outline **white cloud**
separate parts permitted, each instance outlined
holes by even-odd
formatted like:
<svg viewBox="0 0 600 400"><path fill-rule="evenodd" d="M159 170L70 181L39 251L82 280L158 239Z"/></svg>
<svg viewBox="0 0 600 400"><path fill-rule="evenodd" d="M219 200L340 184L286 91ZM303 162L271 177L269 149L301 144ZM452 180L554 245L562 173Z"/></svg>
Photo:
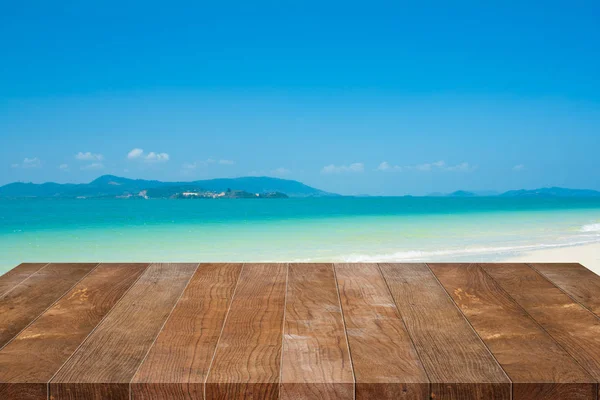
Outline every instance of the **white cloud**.
<svg viewBox="0 0 600 400"><path fill-rule="evenodd" d="M134 148L128 153L127 158L131 160L135 160L137 159L145 161L143 162L154 163L165 162L169 160L170 158L169 154L162 152L163 153L151 152L144 154L144 150L139 148Z"/></svg>
<svg viewBox="0 0 600 400"><path fill-rule="evenodd" d="M81 167L81 170L97 170L105 168L103 167L105 166L101 163L92 163Z"/></svg>
<svg viewBox="0 0 600 400"><path fill-rule="evenodd" d="M288 169L283 167L280 167L270 171L271 175L278 176L282 176L289 175L291 172L292 171Z"/></svg>
<svg viewBox="0 0 600 400"><path fill-rule="evenodd" d="M161 153L149 152L143 159L147 162L165 162L169 160L169 155L166 153Z"/></svg>
<svg viewBox="0 0 600 400"><path fill-rule="evenodd" d="M102 154L94 154L90 152L78 152L75 157L77 160L84 161L100 161L104 158Z"/></svg>
<svg viewBox="0 0 600 400"><path fill-rule="evenodd" d="M68 164L60 164L58 168L63 171L68 171L69 167Z"/></svg>
<svg viewBox="0 0 600 400"><path fill-rule="evenodd" d="M446 167L446 170L451 171L465 172L474 170L476 167L473 166L466 162L461 163L454 166L450 166Z"/></svg>
<svg viewBox="0 0 600 400"><path fill-rule="evenodd" d="M430 171L434 169L444 169L446 163L442 160L439 161L430 163L419 164L414 166L408 166L403 168L410 169L414 169L420 171Z"/></svg>
<svg viewBox="0 0 600 400"><path fill-rule="evenodd" d="M15 163L11 164L11 168L37 168L41 166L41 161L38 157L29 158L25 157L22 163Z"/></svg>
<svg viewBox="0 0 600 400"><path fill-rule="evenodd" d="M471 171L477 168L469 164L470 163L465 162L455 165L448 166L445 161L441 160L435 162L412 165L401 166L397 165L393 165L385 161L379 164L377 171L397 171L401 172L404 171L418 171L422 172L439 171L457 171L455 172L464 171Z"/></svg>
<svg viewBox="0 0 600 400"><path fill-rule="evenodd" d="M380 163L376 170L381 171L400 171L404 168L403 167L396 165L392 165L386 161L384 161Z"/></svg>
<svg viewBox="0 0 600 400"><path fill-rule="evenodd" d="M353 173L362 172L364 171L364 163L353 163L349 165L341 165L337 166L333 164L331 164L322 168L321 172L325 174L331 174L351 172Z"/></svg>
<svg viewBox="0 0 600 400"><path fill-rule="evenodd" d="M525 165L521 164L517 164L519 165L515 165L512 169L512 170L517 172L521 171L525 169Z"/></svg>
<svg viewBox="0 0 600 400"><path fill-rule="evenodd" d="M139 148L134 148L128 153L127 158L130 159L135 159L141 157L143 153L143 150Z"/></svg>
<svg viewBox="0 0 600 400"><path fill-rule="evenodd" d="M219 159L219 164L224 165L231 165L235 164L235 162L231 160L221 159L220 161Z"/></svg>

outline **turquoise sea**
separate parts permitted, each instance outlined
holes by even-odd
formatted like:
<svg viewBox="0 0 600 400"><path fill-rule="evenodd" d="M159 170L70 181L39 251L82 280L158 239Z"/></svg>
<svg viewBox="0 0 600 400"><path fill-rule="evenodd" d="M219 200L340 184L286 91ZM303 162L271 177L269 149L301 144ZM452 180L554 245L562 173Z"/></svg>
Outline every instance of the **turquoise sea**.
<svg viewBox="0 0 600 400"><path fill-rule="evenodd" d="M50 199L0 200L0 274L22 262L69 261L398 261L445 260L449 261L478 260L495 260L524 251L596 242L600 242L600 199L540 199L484 197L468 198L407 197L369 198L338 198L219 200L156 200L88 199L76 200Z"/></svg>

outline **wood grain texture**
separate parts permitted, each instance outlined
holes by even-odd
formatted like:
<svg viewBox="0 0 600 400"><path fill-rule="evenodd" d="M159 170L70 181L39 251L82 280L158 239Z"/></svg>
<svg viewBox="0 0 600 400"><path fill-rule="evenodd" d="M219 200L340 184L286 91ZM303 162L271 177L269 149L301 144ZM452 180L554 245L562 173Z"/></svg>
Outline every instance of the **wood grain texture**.
<svg viewBox="0 0 600 400"><path fill-rule="evenodd" d="M205 386L207 399L243 399L277 399L279 394L279 382L287 265L283 264L244 264L236 290Z"/></svg>
<svg viewBox="0 0 600 400"><path fill-rule="evenodd" d="M381 399L429 399L429 381L391 295L377 265L373 264L336 264L335 268L351 354L356 382L356 400Z"/></svg>
<svg viewBox="0 0 600 400"><path fill-rule="evenodd" d="M0 298L0 349L4 346L15 336L68 291L98 264L90 263L88 264L50 264L29 277Z"/></svg>
<svg viewBox="0 0 600 400"><path fill-rule="evenodd" d="M214 353L242 266L242 264L201 264L195 273L169 319L133 380L131 386L133 399L203 399L204 385Z"/></svg>
<svg viewBox="0 0 600 400"><path fill-rule="evenodd" d="M511 384L509 379L469 324L430 270L425 264L382 264L381 269L390 290L431 382L431 394L432 398L455 399L511 399Z"/></svg>
<svg viewBox="0 0 600 400"><path fill-rule="evenodd" d="M101 264L83 279L64 296L0 351L0 399L20 399L47 398L47 383L63 364L131 286L146 268L148 264Z"/></svg>
<svg viewBox="0 0 600 400"><path fill-rule="evenodd" d="M40 269L44 267L49 263L23 263L0 276L0 296L4 295L4 294L15 287L29 277L40 270Z"/></svg>
<svg viewBox="0 0 600 400"><path fill-rule="evenodd" d="M526 264L480 264L483 269L531 316L575 359L598 381L600 377L600 320L592 313L574 301L558 288Z"/></svg>
<svg viewBox="0 0 600 400"><path fill-rule="evenodd" d="M289 264L288 272L281 373L281 399L308 399L317 398L327 400L354 399L354 380L334 271L332 264Z"/></svg>
<svg viewBox="0 0 600 400"><path fill-rule="evenodd" d="M553 284L561 289L578 302L596 315L600 317L600 276L584 267L580 264L574 263L569 264L559 263L552 264L548 263L537 263L529 265L534 269L551 281Z"/></svg>
<svg viewBox="0 0 600 400"><path fill-rule="evenodd" d="M511 379L513 383L513 400L585 399L596 400L596 381L560 346L486 273L476 264L428 264L434 273Z"/></svg>
<svg viewBox="0 0 600 400"><path fill-rule="evenodd" d="M152 264L77 351L65 364L50 383L50 395L56 399L76 399L80 398L99 399L107 398L116 399L129 399L129 383L140 365L197 267L197 264Z"/></svg>

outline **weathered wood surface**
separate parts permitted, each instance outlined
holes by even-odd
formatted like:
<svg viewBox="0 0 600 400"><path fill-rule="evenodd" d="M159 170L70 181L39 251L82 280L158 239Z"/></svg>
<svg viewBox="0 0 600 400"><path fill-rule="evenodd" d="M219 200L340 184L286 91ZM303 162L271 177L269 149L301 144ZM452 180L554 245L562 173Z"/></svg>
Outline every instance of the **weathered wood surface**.
<svg viewBox="0 0 600 400"><path fill-rule="evenodd" d="M152 264L122 299L55 376L50 383L50 394L56 398L76 399L81 398L98 398L129 399L129 384L197 267L197 264Z"/></svg>
<svg viewBox="0 0 600 400"><path fill-rule="evenodd" d="M288 268L288 279L286 296L285 319L283 333L283 348L281 372L281 399L290 399L317 398L327 400L352 400L354 396L354 380L347 341L334 272L333 264L291 264Z"/></svg>
<svg viewBox="0 0 600 400"><path fill-rule="evenodd" d="M591 312L580 305L561 290L529 266L524 264L482 264L482 268L533 318L589 373L598 381L600 380L600 319Z"/></svg>
<svg viewBox="0 0 600 400"><path fill-rule="evenodd" d="M283 264L244 264L233 300L217 347L212 365L210 369L205 388L206 398L219 398L236 399L241 398L274 399L279 397L279 392L283 322L285 302L287 266Z"/></svg>
<svg viewBox="0 0 600 400"><path fill-rule="evenodd" d="M0 278L0 399L315 399L566 399L597 400L600 375L600 277L578 264L206 264L22 264Z"/></svg>
<svg viewBox="0 0 600 400"><path fill-rule="evenodd" d="M592 400L596 398L596 381L579 364L486 273L476 264L429 264L432 270L513 382L513 400L535 399L540 400L560 399L567 398L571 399Z"/></svg>
<svg viewBox="0 0 600 400"><path fill-rule="evenodd" d="M7 292L12 289L45 266L49 263L23 263L21 264L0 277L0 296L4 295Z"/></svg>
<svg viewBox="0 0 600 400"><path fill-rule="evenodd" d="M423 264L383 264L381 268L397 306L403 318L431 382L431 395L437 398L490 398L511 400L510 380L445 291L427 265Z"/></svg>
<svg viewBox="0 0 600 400"><path fill-rule="evenodd" d="M555 285L561 289L573 299L594 313L595 315L600 317L600 277L580 264L551 264L545 263L543 264L534 264L533 268L544 276Z"/></svg>
<svg viewBox="0 0 600 400"><path fill-rule="evenodd" d="M403 323L397 308L377 265L371 264L336 264L336 273L356 380L356 400L379 399L429 399L429 381L409 335Z"/></svg>
<svg viewBox="0 0 600 400"><path fill-rule="evenodd" d="M0 399L9 397L45 399L47 394L47 383L89 334L110 311L146 268L147 264L101 264L83 279L72 289L0 351Z"/></svg>
<svg viewBox="0 0 600 400"><path fill-rule="evenodd" d="M43 268L17 285L11 290L4 294L0 300L0 315L2 319L0 326L0 349L4 346L17 334L68 291L98 264L51 264Z"/></svg>
<svg viewBox="0 0 600 400"><path fill-rule="evenodd" d="M196 272L132 382L133 398L154 399L172 399L203 398L206 378L240 273L242 264L201 264Z"/></svg>

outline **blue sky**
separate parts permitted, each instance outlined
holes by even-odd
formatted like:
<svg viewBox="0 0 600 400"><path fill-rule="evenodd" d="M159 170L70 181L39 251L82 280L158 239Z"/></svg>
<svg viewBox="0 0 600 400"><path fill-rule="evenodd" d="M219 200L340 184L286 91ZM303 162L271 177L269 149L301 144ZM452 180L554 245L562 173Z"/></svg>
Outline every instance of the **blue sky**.
<svg viewBox="0 0 600 400"><path fill-rule="evenodd" d="M4 2L0 18L0 184L16 181L85 182L105 173L136 178L183 180L252 175L266 175L294 179L338 193L391 195L458 190L502 190L556 185L570 187L600 189L600 167L597 160L600 141L600 5L597 1L543 2L458 2L424 1L409 5L398 2L213 2L129 3L107 1L94 3Z"/></svg>

